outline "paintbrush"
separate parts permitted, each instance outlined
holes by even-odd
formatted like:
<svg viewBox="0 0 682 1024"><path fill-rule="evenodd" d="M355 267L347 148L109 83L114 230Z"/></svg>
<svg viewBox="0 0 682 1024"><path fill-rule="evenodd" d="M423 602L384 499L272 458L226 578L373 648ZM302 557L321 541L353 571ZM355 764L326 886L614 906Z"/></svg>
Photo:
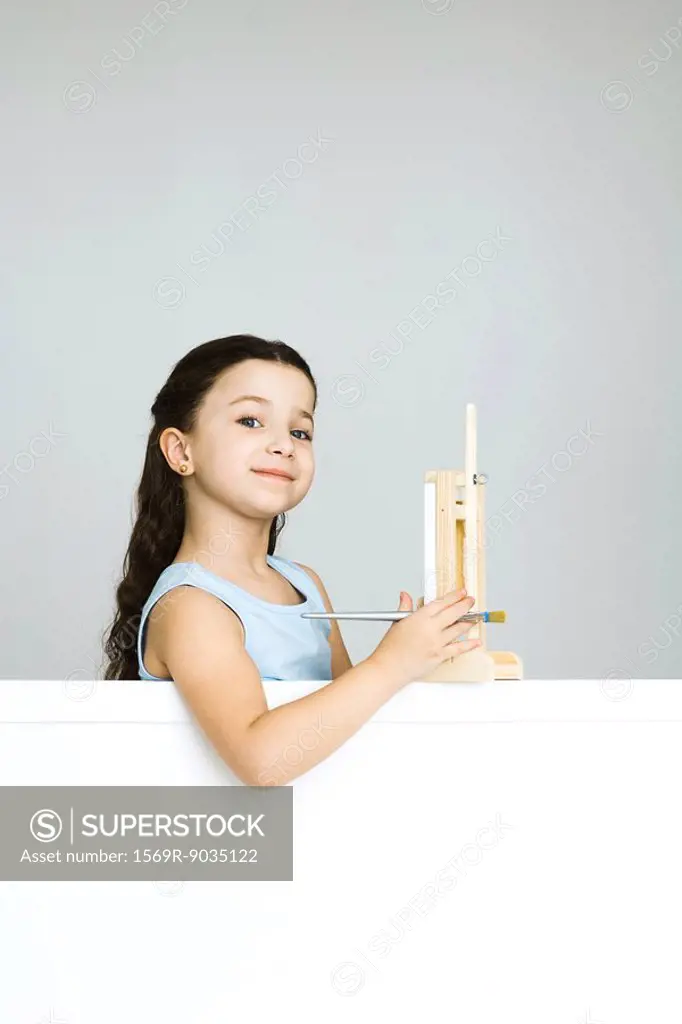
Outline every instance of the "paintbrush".
<svg viewBox="0 0 682 1024"><path fill-rule="evenodd" d="M413 614L413 611L403 610L401 611L381 611L318 613L314 612L302 613L300 617L314 619L333 619L352 620L385 621L395 622ZM479 622L504 623L506 619L506 612L497 610L467 613L459 617L458 622Z"/></svg>

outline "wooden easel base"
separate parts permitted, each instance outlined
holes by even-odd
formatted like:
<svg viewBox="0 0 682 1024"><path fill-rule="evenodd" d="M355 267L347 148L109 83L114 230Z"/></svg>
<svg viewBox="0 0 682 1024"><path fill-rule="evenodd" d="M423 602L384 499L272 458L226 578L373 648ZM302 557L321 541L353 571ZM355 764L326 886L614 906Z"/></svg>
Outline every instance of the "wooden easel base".
<svg viewBox="0 0 682 1024"><path fill-rule="evenodd" d="M518 680L523 680L523 667L522 662L519 656L512 652L502 651L489 652L495 662L495 680L501 680L505 679Z"/></svg>
<svg viewBox="0 0 682 1024"><path fill-rule="evenodd" d="M497 680L514 679L519 680L523 678L522 660L513 652L472 650L464 653L455 659L444 662L428 676L423 677L422 682L483 682Z"/></svg>

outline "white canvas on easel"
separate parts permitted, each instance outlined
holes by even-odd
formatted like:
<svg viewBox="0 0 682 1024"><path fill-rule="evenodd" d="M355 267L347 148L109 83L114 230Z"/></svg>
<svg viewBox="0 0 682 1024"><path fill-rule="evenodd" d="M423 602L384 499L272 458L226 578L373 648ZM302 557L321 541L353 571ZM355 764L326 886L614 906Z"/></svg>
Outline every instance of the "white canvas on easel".
<svg viewBox="0 0 682 1024"><path fill-rule="evenodd" d="M461 587L466 587L467 593L475 597L472 612L485 610L484 487L487 478L476 471L476 407L470 402L466 408L465 471L443 470L426 471L424 482L424 562L423 603L427 603ZM521 659L511 652L486 650L486 624L479 622L469 630L462 639L482 639L482 647L447 660L426 677L423 681L490 681L494 679L522 679Z"/></svg>

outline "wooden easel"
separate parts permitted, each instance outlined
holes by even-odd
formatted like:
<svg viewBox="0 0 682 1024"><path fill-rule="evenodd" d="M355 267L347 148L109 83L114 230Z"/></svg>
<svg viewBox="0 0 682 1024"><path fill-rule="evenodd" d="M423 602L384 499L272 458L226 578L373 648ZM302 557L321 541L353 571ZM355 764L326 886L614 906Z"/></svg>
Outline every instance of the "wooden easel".
<svg viewBox="0 0 682 1024"><path fill-rule="evenodd" d="M487 476L476 472L477 443L475 406L466 404L465 470L431 470L426 472L424 481L425 509L424 552L424 596L417 604L427 603L465 585L468 593L476 598L471 611L486 610L484 493ZM471 628L462 639L482 639L481 647L444 662L422 681L465 681L472 682L523 678L522 662L518 655L507 651L488 651L486 647L487 624L480 622ZM504 629L503 623L490 626L494 630Z"/></svg>

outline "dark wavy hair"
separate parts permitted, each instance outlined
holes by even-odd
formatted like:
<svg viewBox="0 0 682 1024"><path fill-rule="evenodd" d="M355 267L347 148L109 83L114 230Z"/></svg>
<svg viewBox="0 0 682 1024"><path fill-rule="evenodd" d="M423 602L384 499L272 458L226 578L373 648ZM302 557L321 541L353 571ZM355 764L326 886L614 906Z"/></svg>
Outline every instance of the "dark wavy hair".
<svg viewBox="0 0 682 1024"><path fill-rule="evenodd" d="M135 521L123 563L122 577L116 591L116 614L102 645L107 661L104 679L138 680L137 640L142 608L162 571L172 562L180 546L185 528L185 492L182 478L170 468L159 444L160 434L170 426L186 433L193 429L202 400L222 373L245 360L258 359L284 364L301 370L309 379L314 389L314 403L317 404L317 385L308 364L298 352L279 340L270 341L250 334L242 334L212 340L195 347L175 365L151 407L153 423L147 442L143 469L136 495ZM277 539L286 522L285 513L272 519L268 542L268 555L275 552Z"/></svg>

